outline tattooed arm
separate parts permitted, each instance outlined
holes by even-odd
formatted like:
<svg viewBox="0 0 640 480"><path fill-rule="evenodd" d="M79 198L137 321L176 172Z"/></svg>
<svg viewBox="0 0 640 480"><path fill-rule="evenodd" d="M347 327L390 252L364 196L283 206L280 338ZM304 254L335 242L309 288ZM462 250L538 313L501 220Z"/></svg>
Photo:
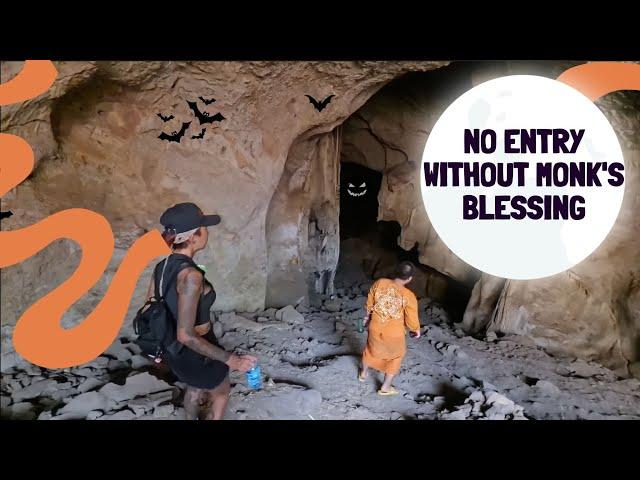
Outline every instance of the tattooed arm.
<svg viewBox="0 0 640 480"><path fill-rule="evenodd" d="M187 268L181 271L177 278L178 308L177 340L189 348L206 357L226 363L232 370L247 371L255 365L256 359L251 356L241 356L229 353L209 342L198 334L195 329L196 316L203 283L203 275L193 268Z"/></svg>

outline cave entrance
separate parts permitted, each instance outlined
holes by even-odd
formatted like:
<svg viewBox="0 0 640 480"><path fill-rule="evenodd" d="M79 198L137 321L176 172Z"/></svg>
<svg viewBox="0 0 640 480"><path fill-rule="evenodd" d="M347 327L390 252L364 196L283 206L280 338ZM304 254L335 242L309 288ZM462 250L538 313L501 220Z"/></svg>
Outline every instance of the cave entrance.
<svg viewBox="0 0 640 480"><path fill-rule="evenodd" d="M340 212L339 216L340 236L340 252L334 284L336 288L346 290L364 288L374 279L391 276L400 261L408 260L419 266L419 254L416 246L407 252L397 244L402 229L397 221L378 221L378 196L382 181L382 173L358 164L344 161L340 165Z"/></svg>
<svg viewBox="0 0 640 480"><path fill-rule="evenodd" d="M392 276L398 263L405 260L411 261L416 267L415 279L407 286L417 295L423 319L439 317L437 321L460 322L470 297L472 284L456 280L427 265L420 263L419 243L411 244L417 237L415 229L407 234L401 229L412 222L411 217L422 209L419 185L415 184L416 171L430 127L428 119L435 118L460 94L471 87L470 65L463 62L427 72L412 72L392 80L349 117L341 127L339 190L339 217L340 247L334 282L336 294L356 295L365 293L372 282L379 278Z"/></svg>
<svg viewBox="0 0 640 480"><path fill-rule="evenodd" d="M341 227L339 258L334 281L335 292L352 296L365 294L372 282L380 278L392 276L398 263L404 261L411 261L416 267L413 281L408 286L416 295L419 300L421 323L442 323L461 322L471 294L470 287L420 262L417 243L411 250L405 250L397 244L402 230L400 224L395 221L377 221L377 211L373 216L368 214L369 204L364 204L362 214L358 217L358 211L352 208L350 199L341 197L340 223ZM344 221L345 231L341 230ZM342 206L347 206L346 213Z"/></svg>

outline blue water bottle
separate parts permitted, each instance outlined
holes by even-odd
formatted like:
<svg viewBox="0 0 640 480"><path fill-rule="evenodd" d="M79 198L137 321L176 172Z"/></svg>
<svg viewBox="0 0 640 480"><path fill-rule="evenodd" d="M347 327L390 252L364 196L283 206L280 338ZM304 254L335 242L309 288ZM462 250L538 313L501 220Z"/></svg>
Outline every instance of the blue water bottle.
<svg viewBox="0 0 640 480"><path fill-rule="evenodd" d="M257 390L261 389L262 385L261 376L261 369L259 365L257 365L250 370L246 372L246 375L249 388L253 390Z"/></svg>

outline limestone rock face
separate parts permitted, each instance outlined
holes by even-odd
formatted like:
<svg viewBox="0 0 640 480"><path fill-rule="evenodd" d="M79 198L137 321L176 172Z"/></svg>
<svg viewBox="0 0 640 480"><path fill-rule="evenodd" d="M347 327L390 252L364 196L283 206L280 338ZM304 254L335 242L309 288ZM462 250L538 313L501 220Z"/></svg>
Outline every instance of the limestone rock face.
<svg viewBox="0 0 640 480"><path fill-rule="evenodd" d="M333 130L390 80L410 70L432 70L447 62L55 62L59 75L49 92L21 104L2 107L1 131L20 135L33 146L37 165L31 177L3 198L3 208L13 210L14 216L3 221L3 229L16 229L33 223L65 208L88 208L105 216L113 227L117 246L124 250L149 229L157 228L161 212L176 202L195 201L205 211L222 215L222 224L210 229L209 247L198 255L218 293L216 309L251 311L264 307L269 270L266 222L270 204L281 178L292 144ZM15 323L24 309L72 274L78 264L80 253L71 242L61 240L19 265L2 270L2 323ZM212 115L221 112L225 120L201 125L186 101L196 102L197 108ZM22 62L2 62L2 81L10 80L22 69ZM179 132L184 121L192 123L179 143L158 139L160 133ZM322 112L316 111L304 94L320 99L332 94L336 95ZM282 190L304 191L304 168ZM119 263L114 262L102 285L97 286L93 306ZM157 114L175 117L165 123ZM144 274L139 281L146 285L150 275ZM206 128L203 139L191 139ZM216 101L205 105L198 97ZM141 296L135 296L132 303L140 304ZM285 261L273 261L277 268ZM323 240L312 236L311 243ZM317 210L324 208L321 200Z"/></svg>

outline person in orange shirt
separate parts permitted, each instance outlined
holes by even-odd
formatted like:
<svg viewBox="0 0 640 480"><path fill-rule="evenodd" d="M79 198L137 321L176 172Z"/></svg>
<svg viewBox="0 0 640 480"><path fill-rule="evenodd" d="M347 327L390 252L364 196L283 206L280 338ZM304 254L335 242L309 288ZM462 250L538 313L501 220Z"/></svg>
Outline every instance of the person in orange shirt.
<svg viewBox="0 0 640 480"><path fill-rule="evenodd" d="M381 395L394 395L398 393L391 385L393 379L399 371L406 349L405 338L406 334L405 327L415 333L415 339L420 337L420 326L417 307L417 300L415 295L405 286L411 281L415 268L411 262L402 262L398 266L394 279L381 278L374 283L369 292L366 307L365 326L369 326L367 344L362 356L362 368L358 378L362 382L366 380L369 366L385 374L383 385L377 392Z"/></svg>

